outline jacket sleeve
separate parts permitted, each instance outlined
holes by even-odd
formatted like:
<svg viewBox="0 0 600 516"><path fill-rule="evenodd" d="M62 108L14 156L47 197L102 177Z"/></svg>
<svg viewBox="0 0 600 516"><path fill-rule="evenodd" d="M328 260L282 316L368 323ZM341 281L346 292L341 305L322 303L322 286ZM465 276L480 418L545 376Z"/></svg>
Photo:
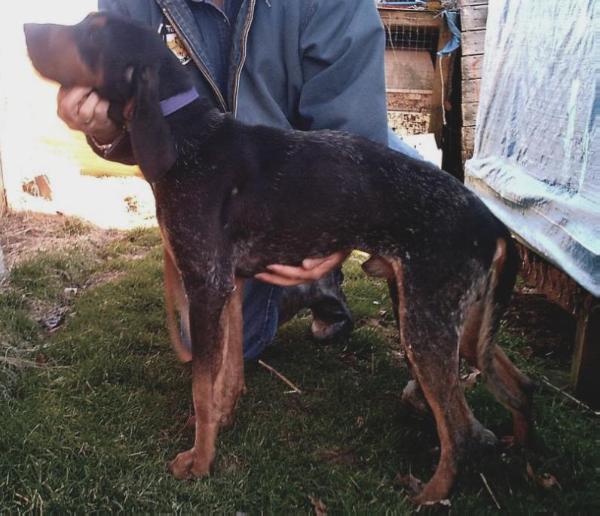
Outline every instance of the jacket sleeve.
<svg viewBox="0 0 600 516"><path fill-rule="evenodd" d="M352 132L383 144L388 145L386 97L385 90L384 59L385 37L381 21L373 0L312 0L300 37L300 48L304 81L300 94L298 110L301 129L310 130L327 128Z"/></svg>

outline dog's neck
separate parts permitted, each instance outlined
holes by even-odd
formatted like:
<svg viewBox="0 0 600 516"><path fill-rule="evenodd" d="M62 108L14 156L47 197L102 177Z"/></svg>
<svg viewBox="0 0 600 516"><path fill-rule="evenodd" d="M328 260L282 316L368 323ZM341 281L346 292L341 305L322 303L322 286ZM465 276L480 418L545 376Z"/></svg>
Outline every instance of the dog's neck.
<svg viewBox="0 0 600 516"><path fill-rule="evenodd" d="M161 102L161 109L171 128L176 129L179 124L192 123L197 126L203 125L208 113L214 109L209 101L200 97L187 72L175 58L170 53L161 61L159 95ZM174 133L180 132L175 130Z"/></svg>
<svg viewBox="0 0 600 516"><path fill-rule="evenodd" d="M209 101L198 96L198 97L165 117L171 131L172 136L176 142L188 141L193 140L196 144L206 140L221 123L224 119L223 113L213 106Z"/></svg>

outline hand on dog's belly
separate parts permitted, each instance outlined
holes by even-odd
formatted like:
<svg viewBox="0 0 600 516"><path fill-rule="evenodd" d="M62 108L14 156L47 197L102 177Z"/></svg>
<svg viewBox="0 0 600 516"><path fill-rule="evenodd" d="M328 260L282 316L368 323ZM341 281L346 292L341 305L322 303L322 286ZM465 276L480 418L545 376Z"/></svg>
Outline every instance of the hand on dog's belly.
<svg viewBox="0 0 600 516"><path fill-rule="evenodd" d="M351 251L343 250L323 258L308 258L302 261L302 265L297 267L293 266L279 264L275 264L267 266L268 271L254 275L256 279L279 286L293 286L318 280L326 275L340 265L347 257Z"/></svg>

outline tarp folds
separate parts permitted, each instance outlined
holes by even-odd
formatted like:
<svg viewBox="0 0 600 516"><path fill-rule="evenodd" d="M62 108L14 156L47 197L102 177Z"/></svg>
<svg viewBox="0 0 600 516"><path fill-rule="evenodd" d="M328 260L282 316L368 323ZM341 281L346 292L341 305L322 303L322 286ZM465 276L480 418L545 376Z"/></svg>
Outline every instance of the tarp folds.
<svg viewBox="0 0 600 516"><path fill-rule="evenodd" d="M600 2L593 0L547 0L543 2L516 2L508 0L497 0L489 3L480 102L477 120L474 157L466 163L465 175L467 185L479 194L494 213L525 243L564 271L595 296L600 296L600 44L598 32L600 23Z"/></svg>

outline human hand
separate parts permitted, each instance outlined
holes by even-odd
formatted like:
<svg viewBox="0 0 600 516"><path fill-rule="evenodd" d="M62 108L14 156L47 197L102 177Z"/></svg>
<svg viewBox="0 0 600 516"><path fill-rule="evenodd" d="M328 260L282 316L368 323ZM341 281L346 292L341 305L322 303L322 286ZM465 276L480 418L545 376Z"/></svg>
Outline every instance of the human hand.
<svg viewBox="0 0 600 516"><path fill-rule="evenodd" d="M109 143L115 140L119 133L119 129L108 117L109 102L99 96L92 88L75 86L70 88L61 87L58 92L57 99L58 107L57 111L58 115L67 125L71 129L81 131L94 138L101 144Z"/></svg>
<svg viewBox="0 0 600 516"><path fill-rule="evenodd" d="M298 267L276 264L267 266L267 272L260 273L255 275L255 279L280 286L293 286L318 280L339 266L347 257L351 252L347 250L343 250L326 257L318 258L308 258L302 261L302 265Z"/></svg>

